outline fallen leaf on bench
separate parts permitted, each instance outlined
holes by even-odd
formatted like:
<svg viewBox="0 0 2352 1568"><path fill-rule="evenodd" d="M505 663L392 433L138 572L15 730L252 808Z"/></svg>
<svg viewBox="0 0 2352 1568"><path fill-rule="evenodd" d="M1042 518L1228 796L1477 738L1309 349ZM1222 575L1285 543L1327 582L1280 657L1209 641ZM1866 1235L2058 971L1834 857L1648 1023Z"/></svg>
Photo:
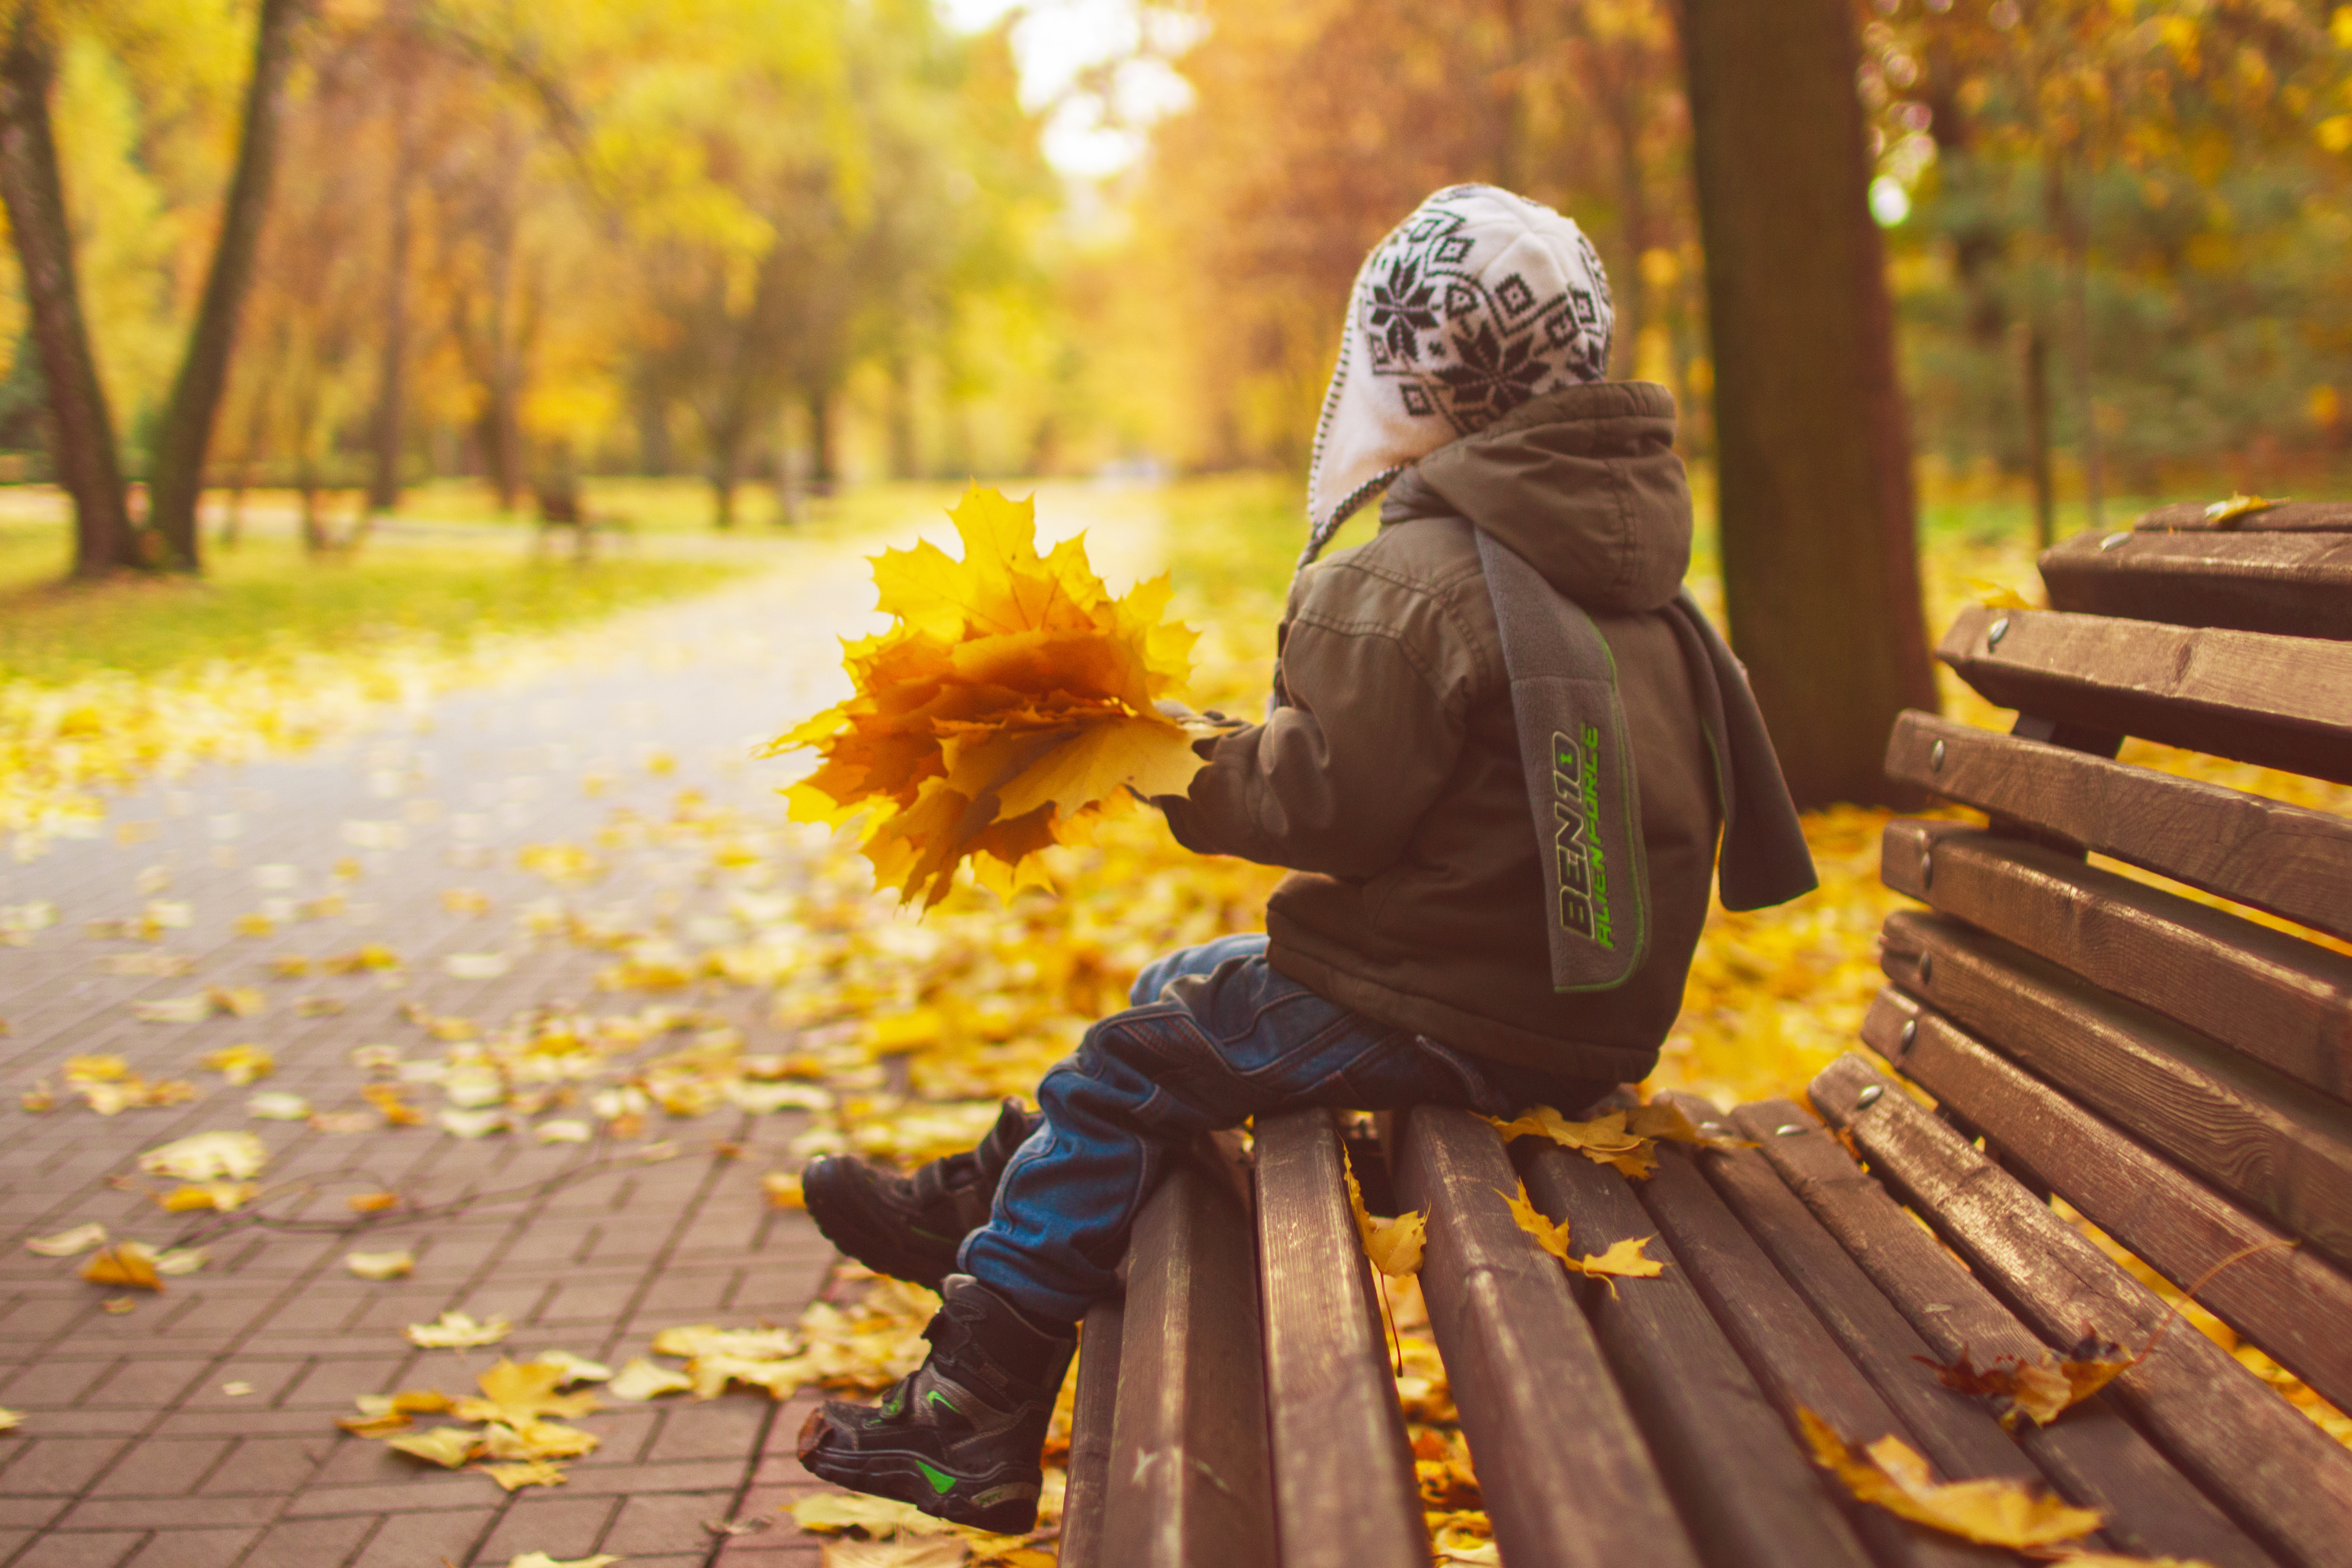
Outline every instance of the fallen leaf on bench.
<svg viewBox="0 0 2352 1568"><path fill-rule="evenodd" d="M2113 1379L2137 1364L2146 1355L2126 1356L2119 1346L2091 1338L2075 1346L2076 1357L2063 1359L2048 1356L2032 1363L2012 1355L1998 1357L1989 1365L1978 1367L1964 1345L1958 1361L1948 1365L1922 1357L1916 1358L1933 1367L1943 1385L1965 1395L2009 1400L2011 1407L2000 1416L2004 1427L2012 1427L2021 1414L2045 1427L2074 1406L2098 1394Z"/></svg>
<svg viewBox="0 0 2352 1568"><path fill-rule="evenodd" d="M567 1479L563 1471L554 1464L541 1459L482 1465L473 1467L489 1477L504 1490L510 1492L528 1486L552 1486L565 1483Z"/></svg>
<svg viewBox="0 0 2352 1568"><path fill-rule="evenodd" d="M1571 1122L1549 1107L1538 1106L1509 1123L1488 1118L1506 1142L1523 1136L1541 1136L1578 1152L1595 1162L1613 1166L1631 1179L1645 1179L1656 1167L1650 1138L1629 1129L1629 1113L1621 1109L1586 1122Z"/></svg>
<svg viewBox="0 0 2352 1568"><path fill-rule="evenodd" d="M478 1322L468 1314L455 1311L445 1312L433 1324L410 1324L403 1331L410 1343L425 1348L467 1348L496 1343L506 1338L512 1329L509 1318L495 1315L487 1322Z"/></svg>
<svg viewBox="0 0 2352 1568"><path fill-rule="evenodd" d="M1717 1123L1695 1124L1681 1108L1670 1101L1659 1100L1627 1112L1626 1129L1629 1134L1651 1139L1683 1143L1700 1147L1722 1150L1754 1148L1760 1146L1755 1141L1727 1134Z"/></svg>
<svg viewBox="0 0 2352 1568"><path fill-rule="evenodd" d="M103 1285L128 1286L161 1292L164 1288L149 1249L134 1241L123 1241L98 1251L79 1272L84 1281Z"/></svg>
<svg viewBox="0 0 2352 1568"><path fill-rule="evenodd" d="M1412 1211L1384 1220L1375 1219L1367 1209L1352 1166L1343 1161L1343 1172L1349 1203L1366 1256L1382 1274L1392 1277L1415 1276L1421 1269L1426 1237L1426 1218L1422 1212Z"/></svg>
<svg viewBox="0 0 2352 1568"><path fill-rule="evenodd" d="M1662 1275L1664 1263L1645 1257L1643 1250L1649 1239L1621 1239L1601 1254L1575 1258L1570 1251L1570 1227L1567 1221L1553 1222L1534 1207L1522 1182L1517 1194L1496 1190L1505 1198L1518 1227L1571 1270L1602 1280L1615 1296L1613 1277L1654 1278Z"/></svg>
<svg viewBox="0 0 2352 1568"><path fill-rule="evenodd" d="M1892 1435L1869 1445L1858 1456L1829 1424L1811 1410L1800 1407L1800 1422L1818 1464L1833 1473L1856 1498L1914 1521L1981 1544L2021 1550L2053 1547L2084 1535L2100 1527L2104 1517L2099 1511L2081 1509L2004 1478L1937 1482L1925 1458Z"/></svg>

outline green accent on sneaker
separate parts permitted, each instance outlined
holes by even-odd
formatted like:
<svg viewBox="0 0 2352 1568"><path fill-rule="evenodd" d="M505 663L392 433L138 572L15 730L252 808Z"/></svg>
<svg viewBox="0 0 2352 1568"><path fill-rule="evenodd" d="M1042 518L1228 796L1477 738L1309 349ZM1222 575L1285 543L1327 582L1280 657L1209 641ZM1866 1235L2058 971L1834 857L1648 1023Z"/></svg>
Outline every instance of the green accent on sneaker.
<svg viewBox="0 0 2352 1568"><path fill-rule="evenodd" d="M890 1396L879 1407L880 1413L887 1417L896 1417L903 1407L904 1397L902 1390L894 1388Z"/></svg>
<svg viewBox="0 0 2352 1568"><path fill-rule="evenodd" d="M943 1495L952 1490L957 1483L956 1479L919 1458L915 1461L919 1469L936 1493Z"/></svg>
<svg viewBox="0 0 2352 1568"><path fill-rule="evenodd" d="M929 1402L959 1416L961 1414L942 1393L935 1388L928 1392L927 1396Z"/></svg>

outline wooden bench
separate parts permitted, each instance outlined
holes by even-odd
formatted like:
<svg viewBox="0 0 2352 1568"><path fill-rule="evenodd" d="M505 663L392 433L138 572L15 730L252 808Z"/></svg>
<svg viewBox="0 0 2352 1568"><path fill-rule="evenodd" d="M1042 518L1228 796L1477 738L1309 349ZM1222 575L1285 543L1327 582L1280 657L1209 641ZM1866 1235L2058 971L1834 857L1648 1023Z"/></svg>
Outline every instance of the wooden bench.
<svg viewBox="0 0 2352 1568"><path fill-rule="evenodd" d="M1892 916L1864 1042L1809 1085L1811 1105L1682 1106L1748 1147L1667 1146L1646 1181L1447 1108L1398 1116L1380 1154L1354 1145L1367 1185L1428 1216L1422 1288L1503 1559L1512 1567L1808 1568L2016 1563L1856 1501L1809 1458L1796 1412L1811 1410L1856 1444L1899 1434L1946 1478L2012 1477L2106 1515L2084 1548L2243 1568L2352 1564L2352 1454L2200 1333L2053 1208L2053 1194L2202 1304L2327 1399L2352 1409L2352 963L2322 943L2089 862L2093 852L2334 937L2352 939L2352 820L2116 759L2126 734L2339 783L2352 782L2352 507L2285 507L2219 519L2175 508L2044 555L2052 610L1967 611L1937 653L1986 698L2022 715L2008 736L1908 713L1889 742L1889 776L1988 816L1990 827L1897 820L1885 832L1883 879L1926 906ZM1181 1166L1146 1207L1130 1248L1125 1295L1085 1322L1061 1554L1065 1568L1193 1564L1419 1568L1430 1551L1376 1299L1342 1186L1343 1136L1330 1114L1302 1112L1257 1124L1252 1169L1209 1157ZM2069 1354L2087 1335L2148 1354L2046 1427L1940 1382L1935 1365ZM1518 1179L1583 1253L1643 1236L1664 1273L1618 1286L1571 1276L1515 1224L1502 1197Z"/></svg>

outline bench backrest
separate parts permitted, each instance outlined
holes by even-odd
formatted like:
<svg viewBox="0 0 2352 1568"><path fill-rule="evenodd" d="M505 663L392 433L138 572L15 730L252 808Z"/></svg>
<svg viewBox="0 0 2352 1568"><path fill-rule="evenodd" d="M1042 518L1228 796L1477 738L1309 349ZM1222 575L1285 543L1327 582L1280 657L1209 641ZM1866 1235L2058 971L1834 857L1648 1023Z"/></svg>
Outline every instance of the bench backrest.
<svg viewBox="0 0 2352 1568"><path fill-rule="evenodd" d="M1817 1109L1853 1134L1874 1174L1930 1219L1995 1291L2053 1343L2092 1328L2116 1340L2155 1333L2164 1310L2046 1205L2053 1194L2334 1404L2352 1408L2352 826L2324 783L2352 784L2352 507L2301 506L2220 517L2168 507L2126 531L2073 539L2042 557L2051 610L1970 608L1955 622L1937 654L1981 695L2021 715L2009 736L1910 713L1890 739L1889 777L1988 814L1987 828L1915 819L1890 823L1882 844L1883 880L1928 906L1888 919L1881 956L1889 982L1868 1014L1864 1040L1937 1103L1934 1117L1904 1103L1860 1057L1838 1062L1810 1091ZM2170 1394L2137 1371L2148 1399L2178 1404L2181 1443L2165 1445L2194 1474L2203 1449L2222 1468L2228 1445L2326 1438L2242 1376L2198 1388L2198 1357L2225 1367L2221 1350L2186 1330ZM2224 783L2117 758L2127 736L2295 776L2213 768ZM2094 854L2166 878L2179 890L2090 863ZM2277 916L2268 924L2197 895ZM2019 1183L1979 1179L1992 1163Z"/></svg>

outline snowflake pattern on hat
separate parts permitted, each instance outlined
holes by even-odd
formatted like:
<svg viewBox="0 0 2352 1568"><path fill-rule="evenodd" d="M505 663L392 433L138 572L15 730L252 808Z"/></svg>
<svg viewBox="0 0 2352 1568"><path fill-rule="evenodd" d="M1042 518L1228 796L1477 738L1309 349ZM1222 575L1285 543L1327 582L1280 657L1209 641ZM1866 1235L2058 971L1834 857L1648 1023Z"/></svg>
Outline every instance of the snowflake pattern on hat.
<svg viewBox="0 0 2352 1568"><path fill-rule="evenodd" d="M1310 538L1301 564L1312 561L1346 517L1412 462L1546 392L1606 379L1614 310L1601 258L1577 225L1548 207L1493 186L1472 184L1439 190L1373 249L1358 275L1340 353L1318 425L1310 481Z"/></svg>

